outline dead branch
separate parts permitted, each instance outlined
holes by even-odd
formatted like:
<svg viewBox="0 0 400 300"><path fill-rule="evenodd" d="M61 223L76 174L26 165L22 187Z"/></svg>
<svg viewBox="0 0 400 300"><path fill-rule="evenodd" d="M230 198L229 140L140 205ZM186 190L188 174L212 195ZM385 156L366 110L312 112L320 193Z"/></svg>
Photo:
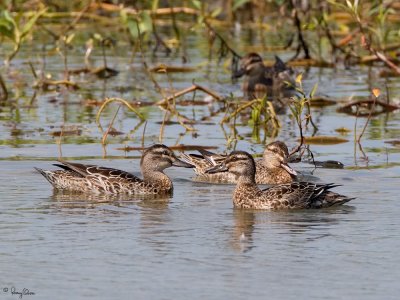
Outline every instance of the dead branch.
<svg viewBox="0 0 400 300"><path fill-rule="evenodd" d="M218 101L222 101L224 99L223 98L213 91L209 89L196 84L193 84L192 86L183 90L179 91L171 96L165 98L155 103L155 105L160 106L166 105L171 101L176 98L188 93L198 90L202 91L208 94L214 98Z"/></svg>

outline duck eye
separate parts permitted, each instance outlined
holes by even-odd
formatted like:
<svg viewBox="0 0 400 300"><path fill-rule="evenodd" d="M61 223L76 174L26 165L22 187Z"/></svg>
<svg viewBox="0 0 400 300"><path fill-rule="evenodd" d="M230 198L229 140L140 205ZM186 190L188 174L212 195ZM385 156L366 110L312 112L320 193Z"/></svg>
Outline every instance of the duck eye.
<svg viewBox="0 0 400 300"><path fill-rule="evenodd" d="M169 152L166 150L165 149L162 153L163 155L168 156L169 156Z"/></svg>

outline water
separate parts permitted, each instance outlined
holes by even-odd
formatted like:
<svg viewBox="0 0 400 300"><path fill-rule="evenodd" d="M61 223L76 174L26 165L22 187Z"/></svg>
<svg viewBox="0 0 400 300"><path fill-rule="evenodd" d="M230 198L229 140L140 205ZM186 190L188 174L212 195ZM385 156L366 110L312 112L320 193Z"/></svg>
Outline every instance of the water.
<svg viewBox="0 0 400 300"><path fill-rule="evenodd" d="M320 135L341 136L333 130L343 126L351 130L347 143L336 145L312 145L312 149L317 160L335 159L344 163L345 169L316 169L313 175L322 181L342 184L336 191L357 198L348 205L336 209L282 212L252 212L233 209L231 199L232 185L209 185L190 181L192 170L172 168L166 171L174 180L175 192L171 199L149 201L121 196L114 199L54 193L48 183L32 167L51 168L51 164L58 156L132 171L139 175L139 152L125 152L117 148L140 145L143 125L135 131L134 127L139 123L132 113L121 111L113 126L124 134L109 138L109 144L104 151L100 143L102 135L94 121L97 107L86 106L84 100L88 98L98 99L107 96L156 101L161 98L152 88L152 83L144 81L145 75L125 67L129 60L121 55L108 60L122 72L119 76L103 82L92 78L75 78L85 88L75 92L39 93L32 106L28 105L33 92L30 88L14 88L20 92L17 109L7 105L0 111L0 196L2 208L0 214L0 299L16 299L18 295L11 295L11 288L21 292L25 287L36 295L24 295L24 299L266 299L398 299L400 289L398 285L400 258L398 182L400 177L400 149L384 142L398 138L400 130L399 112L374 117L361 143L369 161L363 159L358 147L353 144L355 117L336 113L337 106L312 109ZM311 68L305 77L305 88L311 88L318 80L320 93L339 100L353 96L369 95L369 68L356 67L350 71ZM218 123L222 114L195 125L198 137L188 133L178 124L166 125L163 142L170 146L176 143L218 146L220 151L226 150L227 141ZM213 63L209 75L203 67L196 73L172 74L174 88L178 89L190 86L192 79L225 95L231 92L240 95L239 84L230 84L228 72L217 69ZM158 140L163 112L156 107L144 107L143 111L149 116L145 142L148 146ZM238 126L242 138L236 148L261 154L264 145L251 137L251 126ZM297 143L297 129L288 116L281 116L282 128L278 137L293 148ZM217 108L218 104L206 106L179 106L181 113L199 120ZM52 133L61 129L62 125L82 129L81 135L63 138L60 148ZM399 101L400 80L392 78L388 84L393 100ZM191 67L203 62L207 52L197 48L192 51ZM52 72L63 70L58 57L49 57L47 64ZM107 108L102 118L103 127L107 127L117 106ZM312 172L312 166L306 163L292 165L297 171ZM30 83L32 79L28 73L15 71L22 81ZM160 57L160 61L178 64L180 59L168 59ZM73 58L70 68L81 66L79 58ZM361 132L365 119L359 118L356 132ZM165 88L169 84L162 75L156 76ZM380 87L384 86L384 81L378 78L373 82ZM11 85L17 82L9 77L6 82ZM143 89L129 89L142 84ZM120 92L120 87L128 88L127 92ZM140 70L140 62L133 67Z"/></svg>

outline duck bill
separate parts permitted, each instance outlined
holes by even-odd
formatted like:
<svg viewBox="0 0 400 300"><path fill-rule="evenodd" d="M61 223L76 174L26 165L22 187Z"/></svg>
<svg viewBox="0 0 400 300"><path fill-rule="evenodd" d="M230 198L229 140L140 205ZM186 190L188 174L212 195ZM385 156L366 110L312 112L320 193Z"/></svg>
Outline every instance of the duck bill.
<svg viewBox="0 0 400 300"><path fill-rule="evenodd" d="M193 165L188 163L181 160L177 158L176 157L175 161L172 162L172 165L177 167L192 168L195 166Z"/></svg>
<svg viewBox="0 0 400 300"><path fill-rule="evenodd" d="M298 174L295 170L290 167L287 163L281 163L281 167L285 169L288 173L294 176L297 176Z"/></svg>
<svg viewBox="0 0 400 300"><path fill-rule="evenodd" d="M245 76L246 70L245 68L242 68L238 70L233 74L233 78L239 78L243 76L244 74Z"/></svg>
<svg viewBox="0 0 400 300"><path fill-rule="evenodd" d="M224 172L228 171L228 169L225 164L217 164L219 165L215 165L215 166L210 168L205 171L205 173L212 174L217 173Z"/></svg>

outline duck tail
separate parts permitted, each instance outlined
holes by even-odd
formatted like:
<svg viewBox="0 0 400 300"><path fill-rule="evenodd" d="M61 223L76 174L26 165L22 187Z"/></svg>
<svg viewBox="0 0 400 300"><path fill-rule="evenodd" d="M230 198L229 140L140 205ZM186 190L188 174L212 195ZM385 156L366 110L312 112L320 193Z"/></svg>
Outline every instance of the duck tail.
<svg viewBox="0 0 400 300"><path fill-rule="evenodd" d="M338 206L343 205L343 204L355 199L354 197L348 197L334 192L328 191L327 191L324 196L323 206L328 207L334 206Z"/></svg>

